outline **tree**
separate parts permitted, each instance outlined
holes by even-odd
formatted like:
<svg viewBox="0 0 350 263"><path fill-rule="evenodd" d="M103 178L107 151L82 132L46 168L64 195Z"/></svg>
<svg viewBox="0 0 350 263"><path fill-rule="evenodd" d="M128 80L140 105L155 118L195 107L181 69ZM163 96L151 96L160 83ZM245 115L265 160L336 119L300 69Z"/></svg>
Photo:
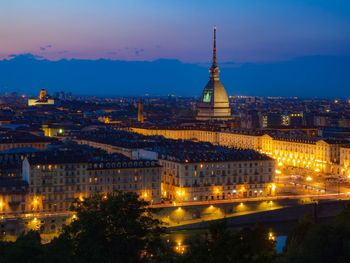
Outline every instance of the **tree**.
<svg viewBox="0 0 350 263"><path fill-rule="evenodd" d="M311 214L307 214L302 217L299 220L298 224L293 231L289 234L287 238L286 243L284 250L288 253L295 253L295 251L299 249L306 236L308 232L315 224L315 219Z"/></svg>
<svg viewBox="0 0 350 263"><path fill-rule="evenodd" d="M320 224L311 223L311 222L302 221L293 233L288 238L286 250L281 258L281 262L292 263L323 263L329 262L336 263L349 262L350 254L350 207L346 207L335 219L328 223Z"/></svg>
<svg viewBox="0 0 350 263"><path fill-rule="evenodd" d="M5 263L9 262L24 263L29 263L46 262L45 260L44 251L41 242L40 234L36 231L31 231L24 233L19 236L15 242L0 242L0 262Z"/></svg>
<svg viewBox="0 0 350 263"><path fill-rule="evenodd" d="M181 262L210 263L216 263L223 262L228 263L232 262L239 263L249 263L254 262L259 263L272 262L275 257L275 241L269 239L268 231L260 225L257 225L252 228L245 228L238 231L229 230L226 226L226 221L211 226L208 233L203 237L201 237L191 244L189 248L188 253L178 260Z"/></svg>
<svg viewBox="0 0 350 263"><path fill-rule="evenodd" d="M152 218L152 210L148 207L149 203L139 199L137 195L133 193L114 192L116 193L106 195L95 195L82 201L77 200L73 203L72 210L76 212L77 219L73 221L70 225L64 227L61 235L53 241L49 248L52 252L56 248L64 248L66 252L65 256L73 260L65 262L114 262L133 263L149 261L155 261L164 255L160 234L164 231L159 220ZM56 253L50 254L54 258Z"/></svg>

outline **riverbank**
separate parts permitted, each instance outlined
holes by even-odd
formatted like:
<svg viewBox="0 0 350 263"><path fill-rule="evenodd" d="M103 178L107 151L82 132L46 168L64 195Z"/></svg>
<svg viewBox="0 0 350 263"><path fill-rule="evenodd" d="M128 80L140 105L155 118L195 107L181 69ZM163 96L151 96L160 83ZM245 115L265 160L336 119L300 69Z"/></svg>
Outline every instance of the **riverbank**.
<svg viewBox="0 0 350 263"><path fill-rule="evenodd" d="M203 229L208 228L211 224L225 220L229 227L240 227L262 223L266 225L271 224L275 224L283 222L298 222L299 218L307 214L313 215L317 221L326 218L330 218L335 216L340 213L345 206L350 204L350 200L337 200L335 201L322 201L306 204L295 204L292 206L286 206L276 209L239 215L228 216L221 218L192 223L169 227L168 231L184 230Z"/></svg>

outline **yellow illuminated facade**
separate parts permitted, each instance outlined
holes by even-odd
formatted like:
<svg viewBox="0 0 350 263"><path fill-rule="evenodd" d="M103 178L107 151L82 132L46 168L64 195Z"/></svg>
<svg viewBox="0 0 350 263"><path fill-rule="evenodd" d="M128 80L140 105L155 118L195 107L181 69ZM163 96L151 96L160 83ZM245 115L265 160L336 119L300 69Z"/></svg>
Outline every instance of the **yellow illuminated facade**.
<svg viewBox="0 0 350 263"><path fill-rule="evenodd" d="M296 139L274 138L268 135L263 135L261 138L261 147L260 151L267 154L277 160L277 164L280 166L289 166L314 170L316 172L324 172L322 173L336 172L335 168L339 162L340 158L340 145L328 143L326 141L322 140L313 141L309 140Z"/></svg>
<svg viewBox="0 0 350 263"><path fill-rule="evenodd" d="M261 145L261 136L247 133L242 133L220 132L216 131L196 130L189 129L185 130L155 129L151 129L132 127L131 131L145 135L150 136L158 135L163 136L170 139L191 140L203 142L209 142L215 145L220 145L239 148L244 149L260 149Z"/></svg>
<svg viewBox="0 0 350 263"><path fill-rule="evenodd" d="M107 194L117 190L119 191L132 192L138 194L141 198L154 204L160 203L161 199L161 195L160 165L155 161L142 161L98 162L98 163L70 161L66 162L57 161L50 163L44 160L40 162L30 163L28 158L24 158L22 172L23 178L9 178L13 181L16 180L13 184L0 189L0 222L2 222L2 231L6 231L7 235L19 235L22 231L26 231L30 229L48 233L53 233L59 230L63 224L69 223L77 217L70 210L72 202L76 199L82 200L96 193L107 195ZM21 222L20 226L17 222Z"/></svg>
<svg viewBox="0 0 350 263"><path fill-rule="evenodd" d="M156 203L160 203L160 166L153 161L137 162L85 163L61 163L51 164L43 162L42 164L30 164L27 158L23 163L23 178L29 183L30 201L30 211L55 212L62 212L69 211L70 206L76 198L83 199L96 193L110 193L117 190L137 193L143 199Z"/></svg>
<svg viewBox="0 0 350 263"><path fill-rule="evenodd" d="M40 141L40 139L31 141L30 140L21 142L0 142L0 151L5 151L10 149L19 148L32 148L40 150L46 150L51 141L45 140Z"/></svg>
<svg viewBox="0 0 350 263"><path fill-rule="evenodd" d="M350 147L341 147L340 150L340 166L341 168L340 173L345 176L350 177Z"/></svg>
<svg viewBox="0 0 350 263"><path fill-rule="evenodd" d="M162 181L162 190L163 196L177 202L198 201L220 200L237 198L242 197L251 197L266 196L271 194L270 186L274 176L274 160L268 160L235 161L194 163L184 162L179 162L167 160L160 160L160 164L163 166Z"/></svg>
<svg viewBox="0 0 350 263"><path fill-rule="evenodd" d="M47 125L42 125L42 130L44 131L44 135L48 137L53 137L65 135L64 134L65 131L64 128L60 127L51 127Z"/></svg>
<svg viewBox="0 0 350 263"><path fill-rule="evenodd" d="M28 99L28 106L45 105L53 105L55 104L55 100L52 98L48 96L47 90L43 89L41 89L39 94L39 98L32 98Z"/></svg>
<svg viewBox="0 0 350 263"><path fill-rule="evenodd" d="M192 130L191 129L185 130L150 129L133 127L131 131L145 135L159 135L167 138L210 142L212 144L245 149L252 149L266 154L275 159L277 166L289 166L309 169L318 172L337 174L341 174L349 167L348 148L344 148L344 142L330 142L321 139L315 140L273 137L266 134L261 134L218 131Z"/></svg>

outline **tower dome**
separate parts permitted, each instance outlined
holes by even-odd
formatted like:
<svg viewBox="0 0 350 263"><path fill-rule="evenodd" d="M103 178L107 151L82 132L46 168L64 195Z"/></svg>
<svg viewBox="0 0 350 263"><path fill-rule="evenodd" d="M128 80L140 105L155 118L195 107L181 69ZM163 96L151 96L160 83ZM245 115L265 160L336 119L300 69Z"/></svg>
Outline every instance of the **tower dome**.
<svg viewBox="0 0 350 263"><path fill-rule="evenodd" d="M229 99L226 91L223 85L220 80L219 75L219 68L217 64L216 55L216 27L214 27L214 36L213 53L213 57L212 64L210 70L210 76L209 80L202 93L200 100L197 104L197 120L228 120L231 116L231 111L229 103Z"/></svg>

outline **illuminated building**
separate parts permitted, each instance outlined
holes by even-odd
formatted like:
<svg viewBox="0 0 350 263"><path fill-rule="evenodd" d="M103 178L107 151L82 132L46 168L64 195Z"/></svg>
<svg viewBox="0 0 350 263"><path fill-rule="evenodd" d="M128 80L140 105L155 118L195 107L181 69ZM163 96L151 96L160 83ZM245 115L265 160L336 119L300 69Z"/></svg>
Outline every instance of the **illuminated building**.
<svg viewBox="0 0 350 263"><path fill-rule="evenodd" d="M101 132L83 134L77 141L80 144L87 144L93 147L102 149L109 152L118 152L136 160L140 158L158 159L161 165L162 197L178 201L194 201L218 199L228 199L240 196L249 197L266 195L269 191L268 184L272 183L274 172L274 161L267 156L251 150L235 149L231 149L201 142L171 140L162 138L149 137L124 131L115 131L104 134ZM244 141L243 137L239 139Z"/></svg>
<svg viewBox="0 0 350 263"><path fill-rule="evenodd" d="M5 151L10 149L23 148L31 148L41 150L45 150L52 141L52 139L41 136L37 136L29 133L19 132L13 131L15 132L9 131L2 135L0 139L0 151Z"/></svg>
<svg viewBox="0 0 350 263"><path fill-rule="evenodd" d="M212 64L210 70L210 78L202 93L200 100L197 105L197 120L225 120L230 119L231 115L231 110L229 105L229 101L227 93L219 78L219 68L217 64L216 57L216 28L214 28L214 38L213 55L213 59Z"/></svg>
<svg viewBox="0 0 350 263"><path fill-rule="evenodd" d="M282 121L286 121L281 119L283 118L282 117L280 113L272 112L265 114L261 116L261 127L265 128L270 127L277 127L281 126L282 122ZM289 122L288 123L289 125Z"/></svg>
<svg viewBox="0 0 350 263"><path fill-rule="evenodd" d="M287 113L282 114L278 112L270 112L261 115L261 127L264 128L271 128L271 127L275 128L283 126L300 127L303 125L303 121L304 117L303 113L299 112Z"/></svg>
<svg viewBox="0 0 350 263"><path fill-rule="evenodd" d="M61 136L63 135L65 130L61 126L57 126L47 125L42 125L42 130L44 131L44 135L48 137L52 137Z"/></svg>
<svg viewBox="0 0 350 263"><path fill-rule="evenodd" d="M345 146L340 148L340 173L343 175L350 177L350 148L349 146L345 147Z"/></svg>
<svg viewBox="0 0 350 263"><path fill-rule="evenodd" d="M296 112L289 114L289 126L299 127L303 125L303 122L304 116L302 112Z"/></svg>
<svg viewBox="0 0 350 263"><path fill-rule="evenodd" d="M69 207L75 198L92 196L95 193L109 193L118 190L136 193L146 200L156 203L160 202L160 167L157 161L139 160L133 161L126 157L118 154L97 156L93 158L89 158L85 156L72 153L50 153L46 152L32 157L26 158L23 163L23 178L28 184L31 197L38 196L36 209L40 211L48 211L52 212L61 211L69 211Z"/></svg>
<svg viewBox="0 0 350 263"><path fill-rule="evenodd" d="M0 177L0 215L17 214L22 213L29 210L28 201L27 203L28 193L28 184L19 177Z"/></svg>
<svg viewBox="0 0 350 263"><path fill-rule="evenodd" d="M209 142L216 145L219 145L244 149L261 150L261 135L264 134L249 131L245 130L243 131L239 130L235 131L216 131L193 129L179 129L151 128L145 128L133 127L129 129L134 132L142 134L148 136L163 136L170 139L181 140L193 140L201 142Z"/></svg>
<svg viewBox="0 0 350 263"><path fill-rule="evenodd" d="M341 140L330 140L317 137L288 136L280 134L276 136L268 135L262 136L261 145L261 151L269 155L278 160L279 163L283 163L283 165L310 169L317 172L338 173L336 168L340 160L340 147L348 142Z"/></svg>
<svg viewBox="0 0 350 263"><path fill-rule="evenodd" d="M39 94L39 98L32 98L28 99L28 106L45 105L54 105L55 103L54 99L50 97L45 89L41 89Z"/></svg>
<svg viewBox="0 0 350 263"><path fill-rule="evenodd" d="M23 231L31 229L39 230L43 232L55 232L64 224L69 223L73 214L70 210L72 202L77 198L81 200L94 194L107 194L116 191L137 193L141 198L154 204L160 203L161 193L161 167L157 160L132 160L120 154L109 154L89 148L89 152L81 146L67 150L66 145L63 150L51 150L43 152L36 152L26 157L22 163L22 177L0 177L0 222L0 231L15 235L19 235Z"/></svg>
<svg viewBox="0 0 350 263"><path fill-rule="evenodd" d="M137 107L138 113L137 118L138 122L143 123L144 121L144 110L142 101L140 101L137 103Z"/></svg>
<svg viewBox="0 0 350 263"><path fill-rule="evenodd" d="M290 116L288 115L283 114L282 116L281 114L281 122L282 120L281 125L284 126L289 126L290 124Z"/></svg>
<svg viewBox="0 0 350 263"><path fill-rule="evenodd" d="M188 142L175 142L170 145L155 147L153 150L157 152L159 161L163 167L162 172L162 196L178 202L193 201L200 201L230 199L240 197L250 197L265 196L270 194L269 185L272 183L274 175L274 161L266 156L251 150L241 150L215 146L205 143L196 143Z"/></svg>
<svg viewBox="0 0 350 263"><path fill-rule="evenodd" d="M219 131L170 129L142 128L133 127L131 130L145 135L160 135L167 138L176 139L193 140L209 142L214 144L245 149L251 149L259 151L268 155L275 159L280 163L286 166L290 166L310 169L317 172L322 172L339 174L342 168L340 166L340 147L350 144L348 141L342 140L326 139L319 137L311 137L295 136L287 134L278 133L275 135L270 135L262 133L257 133L246 131Z"/></svg>

